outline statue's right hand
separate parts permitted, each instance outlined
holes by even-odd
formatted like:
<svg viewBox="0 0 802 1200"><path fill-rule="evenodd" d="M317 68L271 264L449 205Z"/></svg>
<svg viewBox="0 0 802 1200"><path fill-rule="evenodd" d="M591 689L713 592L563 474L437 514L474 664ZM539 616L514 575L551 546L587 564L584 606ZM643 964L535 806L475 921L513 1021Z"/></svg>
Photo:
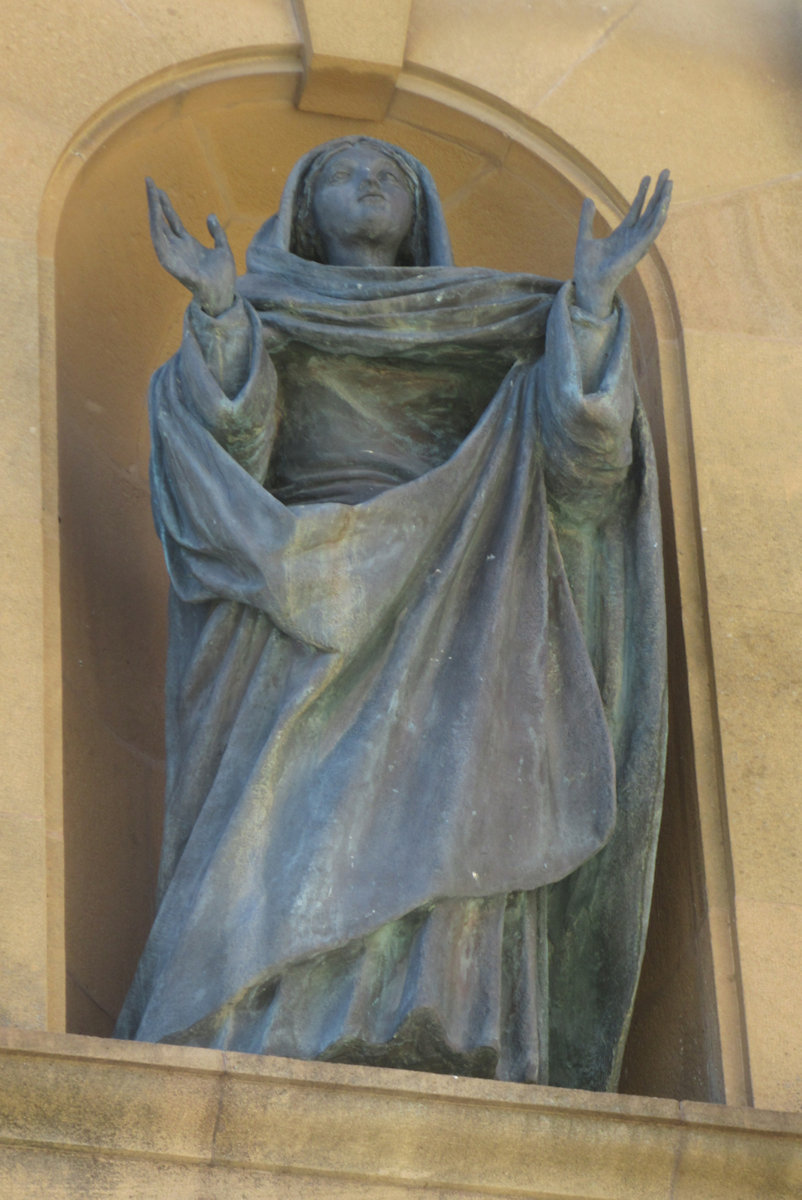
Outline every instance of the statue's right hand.
<svg viewBox="0 0 802 1200"><path fill-rule="evenodd" d="M165 192L157 187L150 177L146 181L152 242L158 258L164 268L192 292L195 299L208 314L216 316L230 308L235 298L236 265L225 233L216 215L209 215L206 225L214 242L213 248L205 247L187 232Z"/></svg>

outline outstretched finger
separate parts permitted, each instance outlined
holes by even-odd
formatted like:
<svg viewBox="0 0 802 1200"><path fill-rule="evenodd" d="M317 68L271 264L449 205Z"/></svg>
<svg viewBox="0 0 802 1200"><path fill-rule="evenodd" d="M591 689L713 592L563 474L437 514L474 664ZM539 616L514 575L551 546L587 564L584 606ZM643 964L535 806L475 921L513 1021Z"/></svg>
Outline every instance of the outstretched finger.
<svg viewBox="0 0 802 1200"><path fill-rule="evenodd" d="M207 228L214 241L215 246L220 249L230 249L226 233L219 220L215 214L210 214L207 219Z"/></svg>
<svg viewBox="0 0 802 1200"><path fill-rule="evenodd" d="M651 217L664 201L667 189L670 197L671 186L668 169L664 169L660 174L655 185L654 192L644 212L643 216L647 219Z"/></svg>
<svg viewBox="0 0 802 1200"><path fill-rule="evenodd" d="M160 209L159 195L160 191L152 178L148 175L145 180L149 212L151 220L157 215Z"/></svg>
<svg viewBox="0 0 802 1200"><path fill-rule="evenodd" d="M595 214L595 205L592 199L586 197L583 202L579 221L578 234L578 242L592 238L592 230Z"/></svg>
<svg viewBox="0 0 802 1200"><path fill-rule="evenodd" d="M161 206L165 219L173 234L179 237L186 234L186 231L181 220L175 210L166 192L160 190L159 194Z"/></svg>
<svg viewBox="0 0 802 1200"><path fill-rule="evenodd" d="M625 228L630 227L636 223L640 217L646 195L651 182L651 176L644 176L641 181L635 198L628 212L621 223L620 227Z"/></svg>
<svg viewBox="0 0 802 1200"><path fill-rule="evenodd" d="M146 177L146 187L151 228L153 232L162 231L165 218L164 219L163 202L164 194L157 186L151 177Z"/></svg>
<svg viewBox="0 0 802 1200"><path fill-rule="evenodd" d="M652 237L656 237L666 219L673 188L673 182L670 178L669 171L665 170L659 175L654 194L643 216L643 222Z"/></svg>
<svg viewBox="0 0 802 1200"><path fill-rule="evenodd" d="M148 203L151 237L159 258L164 263L166 253L169 253L168 227L163 209L162 201L164 194L155 184L151 177L146 177L146 187Z"/></svg>

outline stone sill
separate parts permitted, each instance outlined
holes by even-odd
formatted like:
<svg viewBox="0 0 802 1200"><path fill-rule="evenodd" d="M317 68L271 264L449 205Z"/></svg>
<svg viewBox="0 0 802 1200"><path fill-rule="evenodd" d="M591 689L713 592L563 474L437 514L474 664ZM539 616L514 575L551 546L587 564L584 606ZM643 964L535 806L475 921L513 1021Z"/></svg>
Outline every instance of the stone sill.
<svg viewBox="0 0 802 1200"><path fill-rule="evenodd" d="M482 1197L581 1200L793 1200L802 1195L802 1115L548 1088L65 1035L0 1029L0 1194L9 1198L169 1197L173 1200L223 1200L234 1197L399 1200L404 1196L442 1200Z"/></svg>

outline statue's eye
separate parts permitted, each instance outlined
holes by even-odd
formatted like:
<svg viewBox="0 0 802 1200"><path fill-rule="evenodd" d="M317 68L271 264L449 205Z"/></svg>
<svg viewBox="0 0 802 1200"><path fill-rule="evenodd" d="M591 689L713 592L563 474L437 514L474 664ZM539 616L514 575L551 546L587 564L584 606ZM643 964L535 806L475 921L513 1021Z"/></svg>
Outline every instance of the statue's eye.
<svg viewBox="0 0 802 1200"><path fill-rule="evenodd" d="M329 178L329 182L344 182L350 178L351 172L346 169L339 169L331 174Z"/></svg>
<svg viewBox="0 0 802 1200"><path fill-rule="evenodd" d="M384 182L389 181L399 185L401 182L398 175L393 171L388 169L389 170L382 170L379 175L379 179Z"/></svg>

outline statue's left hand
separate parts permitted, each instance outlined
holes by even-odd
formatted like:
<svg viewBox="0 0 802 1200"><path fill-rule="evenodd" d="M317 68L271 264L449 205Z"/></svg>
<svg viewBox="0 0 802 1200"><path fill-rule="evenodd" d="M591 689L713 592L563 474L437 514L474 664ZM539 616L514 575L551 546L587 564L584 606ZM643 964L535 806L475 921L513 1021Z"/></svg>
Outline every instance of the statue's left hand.
<svg viewBox="0 0 802 1200"><path fill-rule="evenodd" d="M578 306L600 318L610 315L616 289L625 277L648 251L665 222L671 197L672 185L668 171L664 170L658 178L653 196L644 210L644 203L650 183L650 177L643 178L632 206L620 225L605 238L594 238L591 234L596 205L589 198L585 199L580 218L574 265L575 300Z"/></svg>

